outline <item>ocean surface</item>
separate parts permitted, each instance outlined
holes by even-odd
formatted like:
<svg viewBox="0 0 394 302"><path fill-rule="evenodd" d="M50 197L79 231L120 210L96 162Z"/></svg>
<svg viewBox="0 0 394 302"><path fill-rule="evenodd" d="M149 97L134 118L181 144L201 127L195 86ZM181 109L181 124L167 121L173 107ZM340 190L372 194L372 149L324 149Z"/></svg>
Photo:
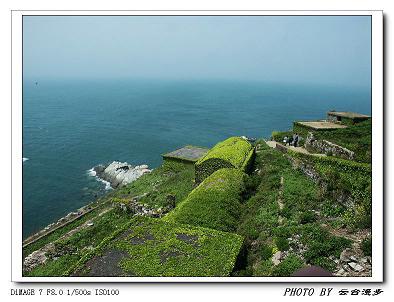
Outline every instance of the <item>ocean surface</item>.
<svg viewBox="0 0 394 302"><path fill-rule="evenodd" d="M125 161L133 165L147 164L154 169L162 163L161 155L187 144L211 147L217 142L230 136L243 135L268 138L273 130L286 130L291 128L293 120L324 119L326 111L333 109L371 114L370 88L360 88L232 81L202 80L74 80L24 79L23 94L23 237L28 236L70 212L94 200L96 196L105 193L105 185L89 175L88 170L97 164L110 162L114 160Z"/></svg>

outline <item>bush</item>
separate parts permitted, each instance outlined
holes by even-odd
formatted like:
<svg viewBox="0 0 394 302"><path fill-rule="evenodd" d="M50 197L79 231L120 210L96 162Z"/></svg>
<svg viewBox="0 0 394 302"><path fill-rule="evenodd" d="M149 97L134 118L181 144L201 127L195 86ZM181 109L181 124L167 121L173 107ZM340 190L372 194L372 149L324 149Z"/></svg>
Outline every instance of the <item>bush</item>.
<svg viewBox="0 0 394 302"><path fill-rule="evenodd" d="M314 258L310 263L312 264L320 267L331 272L335 271L336 267L336 265L334 261L326 257L316 257L318 258Z"/></svg>
<svg viewBox="0 0 394 302"><path fill-rule="evenodd" d="M195 179L196 183L201 183L206 178L214 172L222 168L236 168L245 171L249 168L254 156L254 149L249 142L239 137L232 137L217 144L202 158L195 163Z"/></svg>
<svg viewBox="0 0 394 302"><path fill-rule="evenodd" d="M283 132L277 131L273 131L271 135L272 140L276 141L277 142L283 142L284 137L291 137L293 136L293 132L291 131L281 131Z"/></svg>
<svg viewBox="0 0 394 302"><path fill-rule="evenodd" d="M286 238L282 237L277 237L275 241L275 243L277 247L280 251L285 251L289 249L289 244Z"/></svg>
<svg viewBox="0 0 394 302"><path fill-rule="evenodd" d="M321 214L326 217L338 217L342 214L343 214L346 209L345 206L338 202L336 202L331 200L327 200L322 204L321 209Z"/></svg>
<svg viewBox="0 0 394 302"><path fill-rule="evenodd" d="M304 266L304 262L298 257L294 255L289 255L288 257L275 267L274 268L272 272L272 276L278 276L276 277L285 276L290 276L295 272L300 269Z"/></svg>
<svg viewBox="0 0 394 302"><path fill-rule="evenodd" d="M260 248L260 255L262 260L267 260L271 258L273 254L273 248L266 244L262 244L262 246Z"/></svg>
<svg viewBox="0 0 394 302"><path fill-rule="evenodd" d="M242 197L243 200L247 200L248 199L255 194L257 188L261 182L261 180L259 176L257 175L252 175L250 176L246 175L244 179L245 190L244 191Z"/></svg>
<svg viewBox="0 0 394 302"><path fill-rule="evenodd" d="M207 178L189 194L187 198L180 202L177 207L164 218L165 220L197 226L201 226L224 231L235 231L242 206L240 200L241 194L244 190L244 185L243 181L245 174L241 171L237 169L220 169Z"/></svg>
<svg viewBox="0 0 394 302"><path fill-rule="evenodd" d="M317 241L313 241L308 244L308 250L304 253L305 260L309 263L315 263L319 258L324 257L334 256L339 258L341 252L346 248L350 246L351 240L341 237L330 236L325 238L324 237Z"/></svg>
<svg viewBox="0 0 394 302"><path fill-rule="evenodd" d="M259 264L252 268L254 269L253 273L253 276L270 276L273 265L271 260L269 259L257 263Z"/></svg>
<svg viewBox="0 0 394 302"><path fill-rule="evenodd" d="M361 248L365 256L372 256L372 239L373 238L370 237L366 238L362 241Z"/></svg>
<svg viewBox="0 0 394 302"><path fill-rule="evenodd" d="M317 217L315 213L311 211L308 211L301 213L299 219L300 224L303 224L315 222L317 219Z"/></svg>

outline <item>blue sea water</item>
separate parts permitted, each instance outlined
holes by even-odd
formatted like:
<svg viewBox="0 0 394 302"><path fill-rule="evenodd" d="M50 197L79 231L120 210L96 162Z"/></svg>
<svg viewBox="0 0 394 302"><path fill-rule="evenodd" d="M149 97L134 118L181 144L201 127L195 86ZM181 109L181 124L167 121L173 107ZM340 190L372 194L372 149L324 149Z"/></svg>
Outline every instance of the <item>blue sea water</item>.
<svg viewBox="0 0 394 302"><path fill-rule="evenodd" d="M371 97L369 88L360 88L232 81L204 80L59 80L40 79L36 85L36 79L25 79L23 87L23 157L28 159L23 161L23 237L28 236L68 213L94 200L97 194L103 194L105 185L88 175L87 171L95 165L116 160L125 161L136 165L145 163L154 168L161 164L161 154L187 144L191 144L209 147L230 136L243 135L268 138L273 130L286 130L291 128L293 120L325 119L325 112L333 109L371 114Z"/></svg>

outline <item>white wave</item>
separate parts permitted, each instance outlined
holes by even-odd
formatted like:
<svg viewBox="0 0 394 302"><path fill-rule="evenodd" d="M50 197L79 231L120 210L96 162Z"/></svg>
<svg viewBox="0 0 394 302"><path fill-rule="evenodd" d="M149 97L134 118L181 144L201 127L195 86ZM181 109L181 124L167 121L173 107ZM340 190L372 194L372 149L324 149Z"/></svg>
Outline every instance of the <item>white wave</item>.
<svg viewBox="0 0 394 302"><path fill-rule="evenodd" d="M110 182L104 180L98 177L96 177L98 181L99 181L105 184L105 190L111 190L112 188Z"/></svg>
<svg viewBox="0 0 394 302"><path fill-rule="evenodd" d="M96 180L105 184L105 190L109 190L114 189L111 186L110 182L107 181L98 177L96 171L94 171L94 168L92 168L87 171L87 173L88 175L96 178Z"/></svg>
<svg viewBox="0 0 394 302"><path fill-rule="evenodd" d="M30 159L28 158L24 158L23 156L22 161L24 162Z"/></svg>
<svg viewBox="0 0 394 302"><path fill-rule="evenodd" d="M95 168L92 168L86 172L91 176L96 176L97 174L95 170L93 169Z"/></svg>

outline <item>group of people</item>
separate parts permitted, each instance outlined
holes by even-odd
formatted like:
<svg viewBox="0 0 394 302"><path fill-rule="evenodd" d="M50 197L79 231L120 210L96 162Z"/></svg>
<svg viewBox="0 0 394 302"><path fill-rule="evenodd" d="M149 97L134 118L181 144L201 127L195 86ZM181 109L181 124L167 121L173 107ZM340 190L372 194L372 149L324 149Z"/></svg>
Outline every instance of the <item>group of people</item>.
<svg viewBox="0 0 394 302"><path fill-rule="evenodd" d="M292 137L285 136L283 140L283 143L286 145L297 147L299 142L300 138L298 134L299 133L294 133Z"/></svg>

